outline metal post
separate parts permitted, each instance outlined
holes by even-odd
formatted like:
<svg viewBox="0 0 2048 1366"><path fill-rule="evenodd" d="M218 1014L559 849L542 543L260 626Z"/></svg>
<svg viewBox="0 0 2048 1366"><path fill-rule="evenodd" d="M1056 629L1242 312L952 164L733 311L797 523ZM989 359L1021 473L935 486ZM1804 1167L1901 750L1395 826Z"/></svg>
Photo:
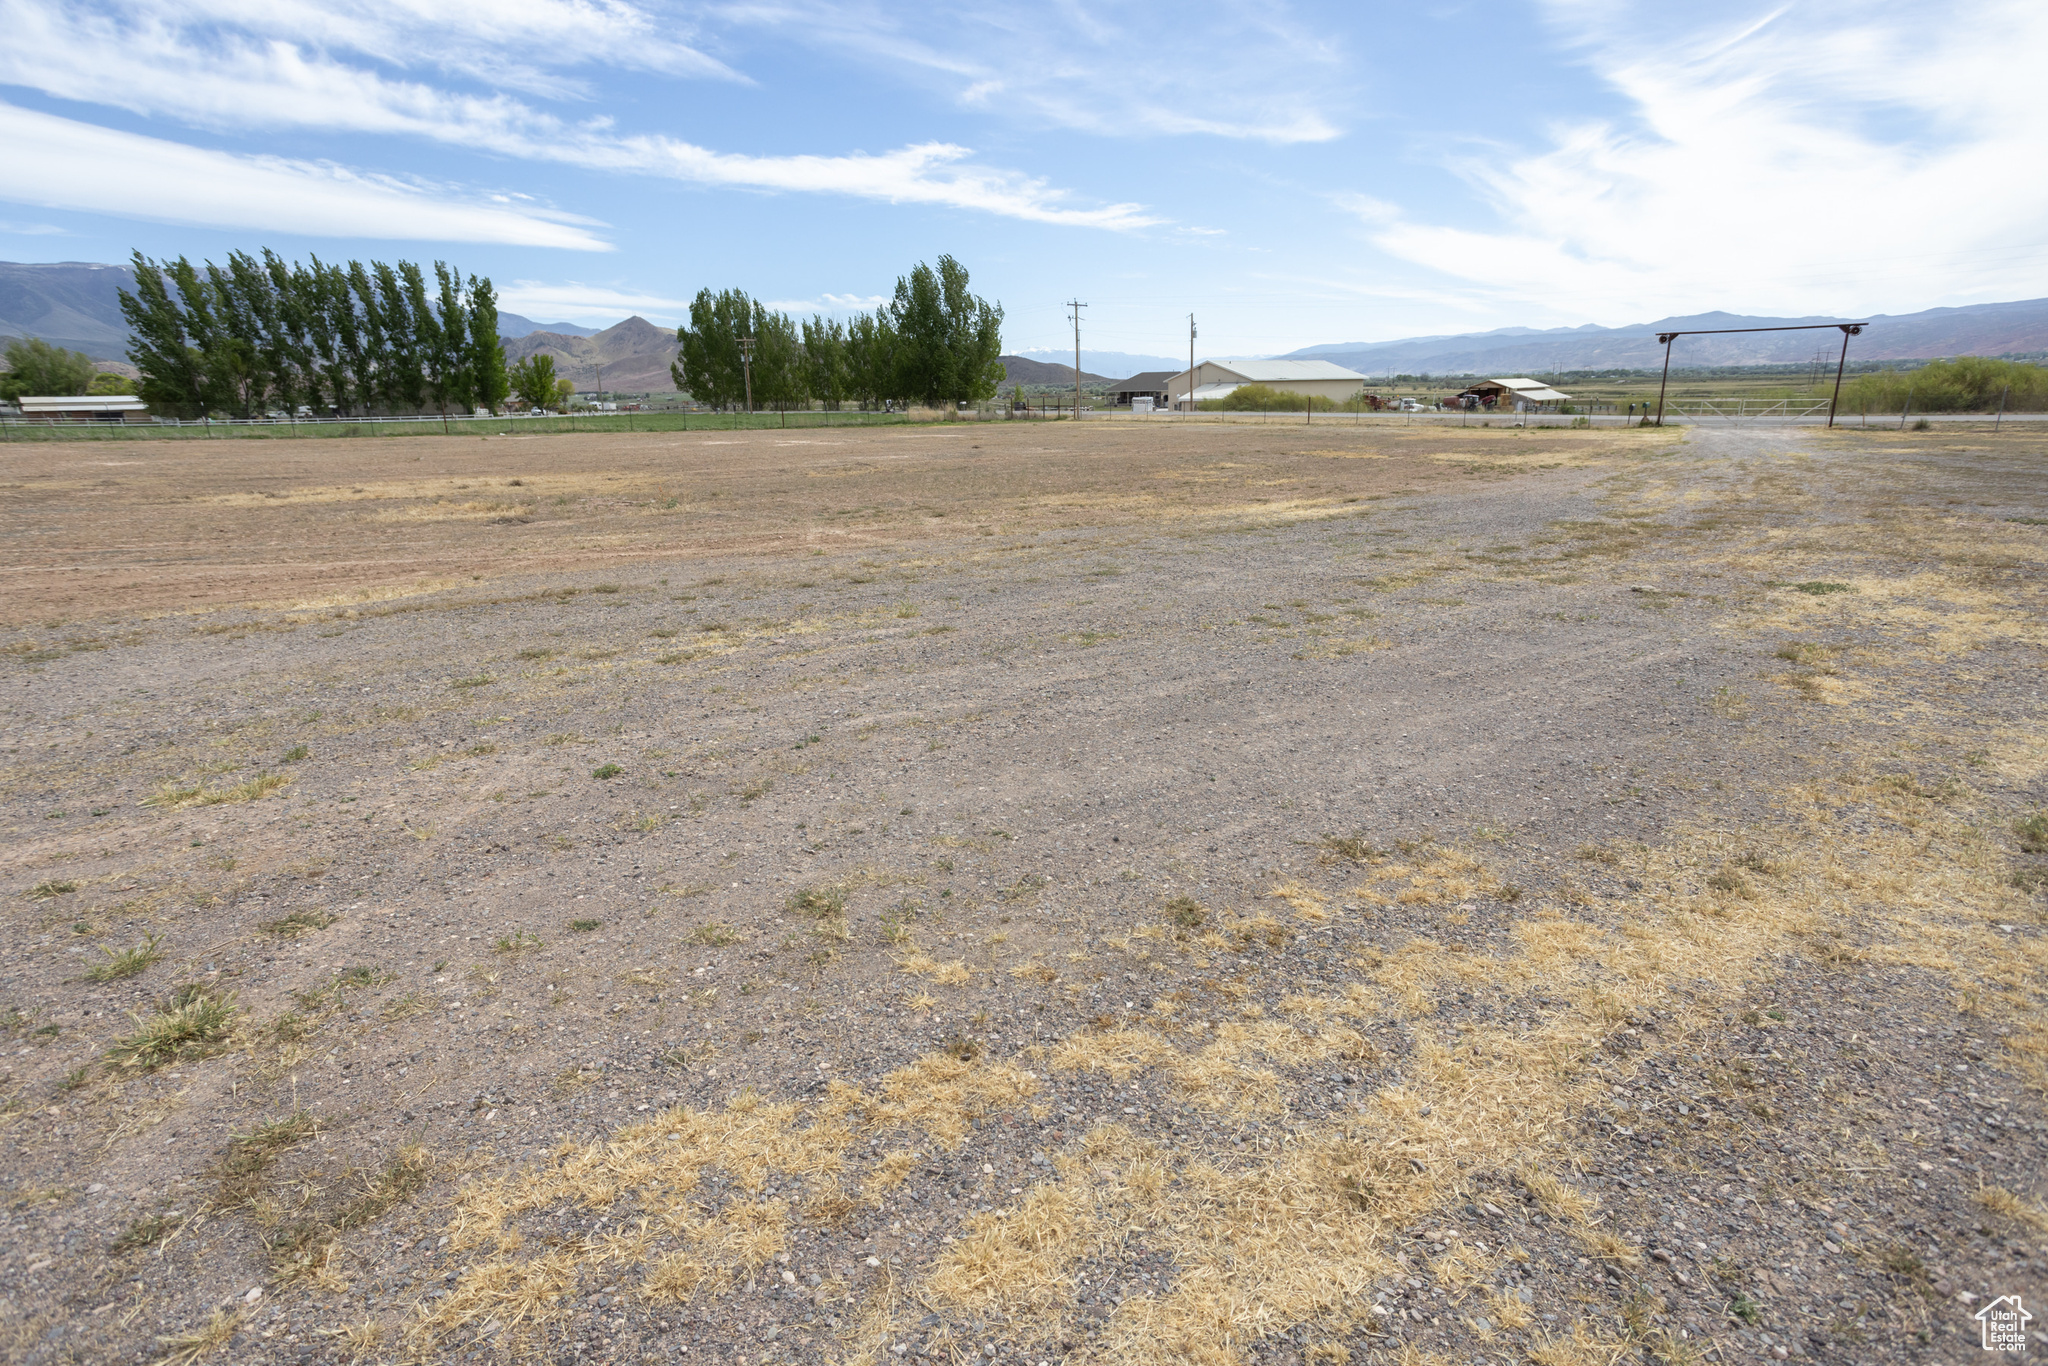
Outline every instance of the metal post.
<svg viewBox="0 0 2048 1366"><path fill-rule="evenodd" d="M1994 431L1999 430L2002 425L2002 415L2009 396L2010 387L2008 384L2002 393L2000 406L1994 425Z"/></svg>
<svg viewBox="0 0 2048 1366"><path fill-rule="evenodd" d="M1191 313L1189 317L1189 355L1190 359L1189 378L1189 387L1187 395L1188 411L1193 412L1193 395L1196 385L1195 341L1197 334L1195 316Z"/></svg>
<svg viewBox="0 0 2048 1366"><path fill-rule="evenodd" d="M1827 427L1831 429L1834 425L1839 396L1846 360L1846 351L1849 339L1853 335L1860 334L1861 329L1860 325L1842 325L1843 340L1838 365L1838 371L1830 406Z"/></svg>
<svg viewBox="0 0 2048 1366"><path fill-rule="evenodd" d="M1668 381L1671 345L1678 333L1659 335L1659 341L1666 346L1666 354L1663 369L1663 378L1660 382L1660 390L1656 425L1661 428L1664 422L1665 392Z"/></svg>
<svg viewBox="0 0 2048 1366"><path fill-rule="evenodd" d="M1074 369L1075 419L1079 423L1081 412L1080 319L1080 311L1087 306L1084 302L1073 300L1069 302L1074 329L1075 357Z"/></svg>

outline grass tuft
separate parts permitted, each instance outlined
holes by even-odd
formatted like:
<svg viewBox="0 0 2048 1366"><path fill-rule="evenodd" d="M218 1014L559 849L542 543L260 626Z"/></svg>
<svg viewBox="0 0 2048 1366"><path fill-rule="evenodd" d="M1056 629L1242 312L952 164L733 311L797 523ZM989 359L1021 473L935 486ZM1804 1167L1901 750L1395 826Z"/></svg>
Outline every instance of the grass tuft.
<svg viewBox="0 0 2048 1366"><path fill-rule="evenodd" d="M824 919L844 915L847 905L847 891L843 886L829 885L804 888L791 894L786 905L790 913L807 915L816 919Z"/></svg>
<svg viewBox="0 0 2048 1366"><path fill-rule="evenodd" d="M137 1031L119 1040L108 1051L108 1060L119 1066L152 1070L183 1057L203 1055L225 1040L236 1011L233 995L218 995L194 984L179 988L159 1006L157 1014L147 1017L130 1014Z"/></svg>
<svg viewBox="0 0 2048 1366"><path fill-rule="evenodd" d="M94 964L84 972L84 981L102 983L128 978L139 974L164 956L160 937L152 933L145 940L130 948L117 953L101 945L101 951L106 954L106 961Z"/></svg>
<svg viewBox="0 0 2048 1366"><path fill-rule="evenodd" d="M267 933L286 938L293 938L306 933L323 929L334 923L339 918L320 910L300 910L274 920L259 923L259 929Z"/></svg>
<svg viewBox="0 0 2048 1366"><path fill-rule="evenodd" d="M48 880L31 886L28 894L31 899L41 900L72 893L77 890L75 882L64 880Z"/></svg>
<svg viewBox="0 0 2048 1366"><path fill-rule="evenodd" d="M621 766L615 763L607 763L591 770L591 778L601 780L608 780L620 775L624 771Z"/></svg>

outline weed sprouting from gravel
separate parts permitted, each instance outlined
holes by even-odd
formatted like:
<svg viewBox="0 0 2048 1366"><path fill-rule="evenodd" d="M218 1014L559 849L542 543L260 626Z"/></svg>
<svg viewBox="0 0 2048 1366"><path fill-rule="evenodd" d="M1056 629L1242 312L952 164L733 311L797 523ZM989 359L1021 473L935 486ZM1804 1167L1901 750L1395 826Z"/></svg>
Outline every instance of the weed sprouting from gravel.
<svg viewBox="0 0 2048 1366"><path fill-rule="evenodd" d="M471 676L452 680L450 686L459 689L473 689L489 685L495 681L492 676L484 674L478 674Z"/></svg>
<svg viewBox="0 0 2048 1366"><path fill-rule="evenodd" d="M789 912L819 919L845 915L848 897L846 888L837 884L803 888L791 894L787 902Z"/></svg>
<svg viewBox="0 0 2048 1366"><path fill-rule="evenodd" d="M234 1136L212 1173L220 1183L216 1203L220 1208L233 1208L247 1203L258 1194L262 1178L283 1151L317 1134L317 1123L310 1113L299 1110L283 1118L260 1124L248 1133Z"/></svg>
<svg viewBox="0 0 2048 1366"><path fill-rule="evenodd" d="M1181 895L1169 899L1165 904L1165 909L1174 925L1182 929L1191 930L1199 928L1206 922L1208 915L1207 909L1190 896Z"/></svg>
<svg viewBox="0 0 2048 1366"><path fill-rule="evenodd" d="M222 788L206 788L201 782L189 785L167 784L146 800L142 804L170 811L199 807L250 802L258 799L285 786L290 780L282 774L260 773L245 782Z"/></svg>
<svg viewBox="0 0 2048 1366"><path fill-rule="evenodd" d="M2012 828L2022 851L2029 853L2048 853L2048 812L2037 812L2013 822Z"/></svg>
<svg viewBox="0 0 2048 1366"><path fill-rule="evenodd" d="M607 763L591 770L591 778L599 780L608 780L618 776L625 771L617 763Z"/></svg>
<svg viewBox="0 0 2048 1366"><path fill-rule="evenodd" d="M233 994L222 995L188 983L161 1003L156 1014L146 1017L130 1013L137 1030L116 1042L108 1051L108 1060L118 1066L152 1070L184 1057L204 1055L225 1041L236 1012Z"/></svg>
<svg viewBox="0 0 2048 1366"><path fill-rule="evenodd" d="M101 950L106 956L105 961L94 964L83 973L85 980L96 983L104 983L138 975L164 956L161 937L152 932L144 941L118 953L101 945Z"/></svg>
<svg viewBox="0 0 2048 1366"><path fill-rule="evenodd" d="M288 763L300 762L310 757L310 749L304 744L298 744L286 751L281 757L281 762Z"/></svg>
<svg viewBox="0 0 2048 1366"><path fill-rule="evenodd" d="M167 1353L151 1366L190 1366L233 1337L241 1321L240 1313L216 1308L206 1323L191 1331L181 1334L159 1336L156 1341Z"/></svg>
<svg viewBox="0 0 2048 1366"><path fill-rule="evenodd" d="M276 919L259 923L259 928L266 933L285 938L294 938L307 933L327 928L339 918L321 910L309 909L297 911Z"/></svg>
<svg viewBox="0 0 2048 1366"><path fill-rule="evenodd" d="M602 921L594 919L576 919L569 922L569 927L572 932L585 933L594 931L601 927Z"/></svg>
<svg viewBox="0 0 2048 1366"><path fill-rule="evenodd" d="M493 951L502 954L514 956L543 947L541 939L530 931L520 930L511 935L500 937L493 942Z"/></svg>
<svg viewBox="0 0 2048 1366"><path fill-rule="evenodd" d="M109 1247L109 1252L115 1255L156 1246L183 1227L184 1217L174 1214L155 1214L138 1219L119 1235Z"/></svg>
<svg viewBox="0 0 2048 1366"><path fill-rule="evenodd" d="M31 899L40 900L53 898L57 896L74 893L77 889L75 882L64 880L47 880L30 887L28 894Z"/></svg>

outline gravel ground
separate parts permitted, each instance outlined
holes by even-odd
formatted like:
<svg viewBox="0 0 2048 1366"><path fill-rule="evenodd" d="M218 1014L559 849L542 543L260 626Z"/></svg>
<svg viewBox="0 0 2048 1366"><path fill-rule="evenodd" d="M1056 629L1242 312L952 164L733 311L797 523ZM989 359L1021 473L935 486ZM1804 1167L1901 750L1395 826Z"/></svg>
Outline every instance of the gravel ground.
<svg viewBox="0 0 2048 1366"><path fill-rule="evenodd" d="M2048 754L2041 717L2043 485L2033 436L1692 433L1504 456L1507 434L1431 433L1342 469L1360 485L1254 504L1241 491L1389 439L1369 432L1332 451L1193 429L1103 459L1234 473L1228 506L983 511L957 531L871 532L849 549L782 527L683 555L579 563L572 526L530 568L500 557L470 581L319 605L94 616L20 630L4 658L3 777L8 1236L0 1258L6 1360L1032 1361L1964 1361L1978 1357L1976 1309L2048 1289L2044 899ZM889 458L901 434L860 433L763 477Z"/></svg>

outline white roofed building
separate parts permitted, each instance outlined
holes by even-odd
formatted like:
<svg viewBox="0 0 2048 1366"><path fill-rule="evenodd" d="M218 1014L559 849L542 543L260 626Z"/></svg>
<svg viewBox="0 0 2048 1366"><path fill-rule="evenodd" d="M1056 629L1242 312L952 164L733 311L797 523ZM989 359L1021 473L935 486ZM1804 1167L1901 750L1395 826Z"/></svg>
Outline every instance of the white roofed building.
<svg viewBox="0 0 2048 1366"><path fill-rule="evenodd" d="M1223 398L1242 385L1256 383L1286 392L1325 397L1340 403L1355 397L1367 383L1365 376L1324 360L1215 360L1201 362L1190 371L1179 372L1166 383L1175 407L1187 405L1191 390L1194 402Z"/></svg>
<svg viewBox="0 0 2048 1366"><path fill-rule="evenodd" d="M1496 379L1475 383L1461 393L1460 398L1469 395L1481 402L1506 410L1519 411L1537 409L1547 404L1569 402L1571 397L1528 377Z"/></svg>
<svg viewBox="0 0 2048 1366"><path fill-rule="evenodd" d="M149 420L148 405L132 395L103 395L44 396L23 396L17 403L24 420L56 423L93 421L114 422L137 422Z"/></svg>

